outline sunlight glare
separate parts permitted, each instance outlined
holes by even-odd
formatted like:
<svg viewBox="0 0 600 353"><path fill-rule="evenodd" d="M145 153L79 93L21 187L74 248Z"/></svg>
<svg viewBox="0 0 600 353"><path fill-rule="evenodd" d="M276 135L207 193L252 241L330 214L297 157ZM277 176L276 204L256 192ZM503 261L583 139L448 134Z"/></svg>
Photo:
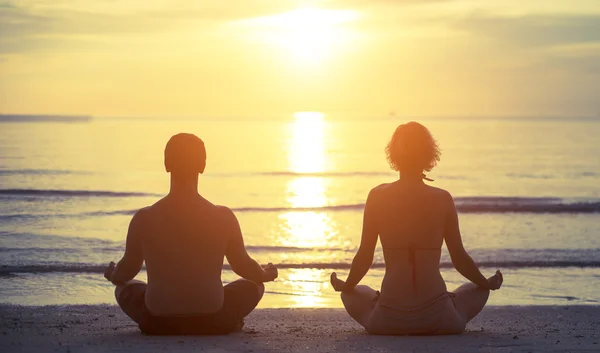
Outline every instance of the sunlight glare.
<svg viewBox="0 0 600 353"><path fill-rule="evenodd" d="M353 32L346 26L358 19L360 13L350 10L339 10L312 8L303 8L275 15L256 18L248 21L258 32L261 40L285 51L297 62L306 64L317 63L330 56L337 54L353 40Z"/></svg>
<svg viewBox="0 0 600 353"><path fill-rule="evenodd" d="M325 167L325 158L324 143L325 125L324 114L319 112L299 112L294 114L295 121L292 127L292 134L289 159L291 170L297 173L310 173L323 172Z"/></svg>

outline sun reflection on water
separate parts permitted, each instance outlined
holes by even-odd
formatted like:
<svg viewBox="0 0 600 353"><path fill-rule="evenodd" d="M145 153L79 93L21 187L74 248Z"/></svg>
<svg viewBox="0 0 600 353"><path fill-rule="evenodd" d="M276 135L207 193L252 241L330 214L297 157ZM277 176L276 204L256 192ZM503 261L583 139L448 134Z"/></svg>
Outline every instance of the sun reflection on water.
<svg viewBox="0 0 600 353"><path fill-rule="evenodd" d="M282 280L286 285L290 285L294 295L289 297L291 302L288 306L295 307L309 307L313 308L330 306L331 299L323 297L323 292L329 288L329 283L326 279L328 275L324 270L314 269L291 269Z"/></svg>
<svg viewBox="0 0 600 353"><path fill-rule="evenodd" d="M324 171L326 162L325 143L325 127L324 114L317 112L299 112L294 114L295 120L292 127L288 157L290 170L301 175L293 179L288 183L287 190L288 196L287 200L292 208L318 208L327 205L327 199L326 194L327 184L325 179L317 174ZM285 222L288 236L285 242L287 246L310 247L319 247L328 246L327 241L332 231L329 216L323 212L308 210L306 211L296 211L284 213L280 216Z"/></svg>

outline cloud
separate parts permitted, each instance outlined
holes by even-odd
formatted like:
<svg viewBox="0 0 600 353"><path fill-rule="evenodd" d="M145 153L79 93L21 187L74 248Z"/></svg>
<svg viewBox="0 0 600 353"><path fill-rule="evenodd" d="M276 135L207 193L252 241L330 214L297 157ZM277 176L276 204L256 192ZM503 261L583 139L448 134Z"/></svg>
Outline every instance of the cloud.
<svg viewBox="0 0 600 353"><path fill-rule="evenodd" d="M346 2L337 0L331 1L287 1L255 0L238 3L234 7L228 2L201 2L184 0L176 2L161 0L142 2L125 0L113 3L98 3L87 1L52 2L38 0L16 5L10 2L0 2L0 53L12 53L55 50L67 50L71 47L103 46L118 35L134 35L166 31L191 23L196 30L201 30L203 26L212 26L229 21L268 16L292 10L299 7L311 6L337 9L353 7L365 8L375 5L387 5L397 7L450 0L411 0L399 2L388 0L369 1L357 0Z"/></svg>
<svg viewBox="0 0 600 353"><path fill-rule="evenodd" d="M122 35L159 32L179 25L186 20L201 22L202 18L195 17L193 13L148 13L118 14L96 13L74 10L63 10L37 11L3 4L0 8L0 53L6 53L29 52L39 50L65 49L69 47L69 43L80 45L91 45L95 42L100 43L102 37L108 38Z"/></svg>
<svg viewBox="0 0 600 353"><path fill-rule="evenodd" d="M456 27L475 36L488 37L513 46L524 47L538 47L596 42L600 42L600 15L530 15L532 16L510 17L472 16L455 23Z"/></svg>

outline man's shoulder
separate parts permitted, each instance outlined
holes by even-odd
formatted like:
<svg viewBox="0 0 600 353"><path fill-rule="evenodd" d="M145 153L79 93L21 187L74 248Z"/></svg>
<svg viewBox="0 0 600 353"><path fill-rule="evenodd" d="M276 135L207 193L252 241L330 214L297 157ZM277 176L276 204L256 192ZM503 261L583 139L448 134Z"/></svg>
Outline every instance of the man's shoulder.
<svg viewBox="0 0 600 353"><path fill-rule="evenodd" d="M151 205L149 206L143 207L137 210L133 215L133 220L140 221L145 218L152 214L153 206L155 205Z"/></svg>
<svg viewBox="0 0 600 353"><path fill-rule="evenodd" d="M235 217L235 215L232 209L226 206L222 205L217 205L213 204L212 207L215 213L220 216L227 217L225 218L231 217Z"/></svg>
<svg viewBox="0 0 600 353"><path fill-rule="evenodd" d="M385 190L390 188L390 186L394 183L383 183L376 186L371 189L371 193L376 193L381 192Z"/></svg>
<svg viewBox="0 0 600 353"><path fill-rule="evenodd" d="M193 207L198 211L210 217L223 218L227 219L230 217L235 217L233 211L227 206L215 204L201 196L196 201ZM164 198L151 205L141 208L134 213L134 218L151 218L160 214L172 212L174 207L177 208L173 203Z"/></svg>

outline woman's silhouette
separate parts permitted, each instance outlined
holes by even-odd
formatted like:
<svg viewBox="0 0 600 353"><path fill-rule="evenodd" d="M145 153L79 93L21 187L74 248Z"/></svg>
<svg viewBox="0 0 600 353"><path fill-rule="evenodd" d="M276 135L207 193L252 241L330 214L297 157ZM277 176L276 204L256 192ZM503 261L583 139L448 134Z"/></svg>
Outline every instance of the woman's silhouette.
<svg viewBox="0 0 600 353"><path fill-rule="evenodd" d="M336 291L341 291L341 297L347 312L371 334L452 334L464 331L466 323L481 311L488 299L489 291L499 289L503 280L500 271L488 279L483 276L463 246L455 207L452 196L444 190L426 185L424 171L429 171L439 162L440 152L437 144L425 126L415 122L399 125L386 149L389 165L401 175L398 181L374 187L368 195L364 212L363 229L360 247L353 261L348 278L344 281L338 278L335 272L331 274L331 283ZM453 292L448 292L439 270L441 247L445 240L454 267L471 282L463 285ZM378 236L381 240L386 267L380 293L365 285L357 285L371 267Z"/></svg>

